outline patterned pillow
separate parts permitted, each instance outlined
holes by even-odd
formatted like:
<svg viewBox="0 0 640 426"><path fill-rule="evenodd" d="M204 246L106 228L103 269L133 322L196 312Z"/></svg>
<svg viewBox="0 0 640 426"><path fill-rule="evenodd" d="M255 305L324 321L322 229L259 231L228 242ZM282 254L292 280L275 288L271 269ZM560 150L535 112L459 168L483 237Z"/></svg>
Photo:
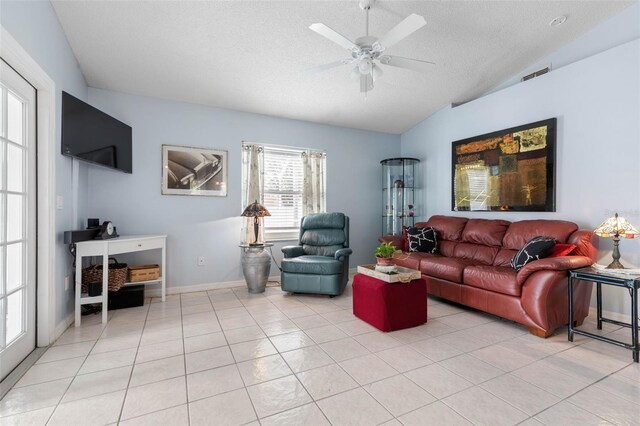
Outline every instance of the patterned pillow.
<svg viewBox="0 0 640 426"><path fill-rule="evenodd" d="M431 227L411 227L407 230L409 249L410 252L422 252L435 254L437 251L437 238L435 229Z"/></svg>
<svg viewBox="0 0 640 426"><path fill-rule="evenodd" d="M527 242L524 247L515 254L511 261L511 266L517 271L523 268L527 263L547 257L551 252L556 243L555 239L541 236L536 236Z"/></svg>

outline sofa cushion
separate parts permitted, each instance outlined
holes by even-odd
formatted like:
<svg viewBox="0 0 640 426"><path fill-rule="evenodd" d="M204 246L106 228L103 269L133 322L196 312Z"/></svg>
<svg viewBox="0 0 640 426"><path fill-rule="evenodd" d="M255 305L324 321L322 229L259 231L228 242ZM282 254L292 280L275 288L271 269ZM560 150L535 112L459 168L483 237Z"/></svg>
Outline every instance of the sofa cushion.
<svg viewBox="0 0 640 426"><path fill-rule="evenodd" d="M558 220L525 220L512 223L505 234L502 244L503 248L515 250L519 250L531 239L536 236L543 236L553 238L561 243L565 243L570 235L578 229L577 225L571 222Z"/></svg>
<svg viewBox="0 0 640 426"><path fill-rule="evenodd" d="M435 228L438 234L439 239L454 241L459 241L463 230L468 220L468 218L443 216L439 215L434 215L425 223L419 223L415 226L426 226Z"/></svg>
<svg viewBox="0 0 640 426"><path fill-rule="evenodd" d="M480 244L488 246L501 246L503 238L511 222L503 220L473 219L469 219L462 233L462 241L470 243Z"/></svg>
<svg viewBox="0 0 640 426"><path fill-rule="evenodd" d="M394 254L393 259L393 263L400 266L416 270L420 270L420 264L423 258L433 256L432 254L416 252L412 253L404 252L406 253L402 253Z"/></svg>
<svg viewBox="0 0 640 426"><path fill-rule="evenodd" d="M536 236L527 242L523 248L514 255L511 262L512 268L518 271L528 263L537 260L547 257L551 252L556 242L553 238L541 236Z"/></svg>
<svg viewBox="0 0 640 426"><path fill-rule="evenodd" d="M294 257L296 258L283 259L281 265L283 272L307 274L313 274L326 275L342 273L343 263L331 257L308 255Z"/></svg>
<svg viewBox="0 0 640 426"><path fill-rule="evenodd" d="M435 254L438 247L436 233L435 229L431 227L409 227L407 233L410 252L418 252Z"/></svg>
<svg viewBox="0 0 640 426"><path fill-rule="evenodd" d="M506 249L502 248L498 252L494 259L492 266L505 266L510 267L513 256L517 253L517 250Z"/></svg>
<svg viewBox="0 0 640 426"><path fill-rule="evenodd" d="M478 244L462 243L458 243L455 247L453 255L457 258L472 260L476 262L488 265L492 264L495 257L499 250L499 247L491 247Z"/></svg>
<svg viewBox="0 0 640 426"><path fill-rule="evenodd" d="M463 276L463 283L470 286L483 289L490 291L519 297L521 294L521 285L518 284L516 271L510 267L503 267L480 265L466 267Z"/></svg>
<svg viewBox="0 0 640 426"><path fill-rule="evenodd" d="M456 283L461 283L462 281L464 268L477 263L472 260L466 259L452 258L441 256L429 256L422 259L420 263L420 270L423 274L442 279L452 281Z"/></svg>

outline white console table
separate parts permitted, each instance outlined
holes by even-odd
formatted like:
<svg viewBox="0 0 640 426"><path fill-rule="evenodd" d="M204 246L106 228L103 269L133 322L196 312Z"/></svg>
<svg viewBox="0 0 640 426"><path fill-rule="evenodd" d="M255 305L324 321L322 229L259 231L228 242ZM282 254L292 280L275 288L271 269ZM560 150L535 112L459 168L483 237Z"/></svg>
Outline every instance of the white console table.
<svg viewBox="0 0 640 426"><path fill-rule="evenodd" d="M76 243L75 300L75 327L81 326L81 305L87 304L102 303L102 323L106 325L108 309L108 268L103 266L102 285L102 295L93 297L83 296L81 292L82 258L93 256L102 256L102 265L108 265L109 256L126 253L157 249L161 249L161 275L159 279L125 284L126 285L153 284L161 284L162 301L165 302L166 290L166 235L142 235L138 236L121 236L116 238L104 240L93 240Z"/></svg>

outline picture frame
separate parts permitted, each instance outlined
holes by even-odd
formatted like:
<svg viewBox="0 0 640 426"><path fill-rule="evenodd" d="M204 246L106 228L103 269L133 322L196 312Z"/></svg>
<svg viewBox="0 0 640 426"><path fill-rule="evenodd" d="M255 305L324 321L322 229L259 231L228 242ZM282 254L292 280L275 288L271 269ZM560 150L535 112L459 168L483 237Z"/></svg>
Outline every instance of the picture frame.
<svg viewBox="0 0 640 426"><path fill-rule="evenodd" d="M169 145L162 144L162 195L227 196L227 178L228 174L227 163L228 152L224 150L205 148Z"/></svg>
<svg viewBox="0 0 640 426"><path fill-rule="evenodd" d="M522 211L555 212L555 199L556 117L535 122L452 142L451 211Z"/></svg>

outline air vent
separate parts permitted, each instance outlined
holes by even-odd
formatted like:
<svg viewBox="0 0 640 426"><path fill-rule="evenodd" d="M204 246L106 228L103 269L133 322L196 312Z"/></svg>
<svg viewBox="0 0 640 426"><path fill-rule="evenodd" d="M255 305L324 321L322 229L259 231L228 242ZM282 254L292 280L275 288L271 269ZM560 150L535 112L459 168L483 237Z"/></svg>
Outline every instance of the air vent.
<svg viewBox="0 0 640 426"><path fill-rule="evenodd" d="M538 77L547 73L551 70L551 66L550 65L535 71L522 77L521 81L525 81Z"/></svg>

